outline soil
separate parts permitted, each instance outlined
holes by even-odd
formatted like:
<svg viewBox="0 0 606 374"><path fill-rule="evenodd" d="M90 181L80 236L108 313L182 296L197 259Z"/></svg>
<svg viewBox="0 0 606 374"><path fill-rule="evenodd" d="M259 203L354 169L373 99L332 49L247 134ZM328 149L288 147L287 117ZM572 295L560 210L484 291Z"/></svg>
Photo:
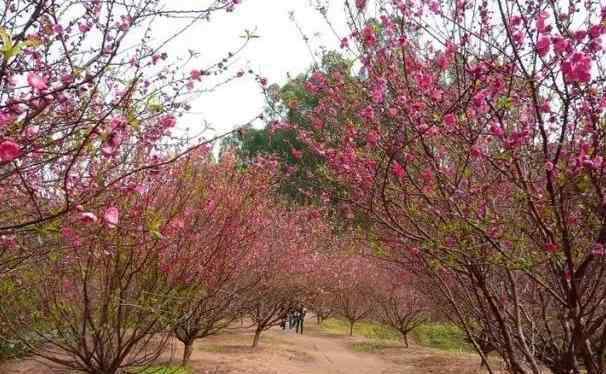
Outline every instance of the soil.
<svg viewBox="0 0 606 374"><path fill-rule="evenodd" d="M377 345L373 341L360 337L352 337L325 333L311 321L306 324L305 335L298 335L292 330L283 330L277 327L264 333L257 348L250 348L254 334L250 329L235 327L218 336L206 338L195 343L190 365L194 374L423 374L427 373L444 374L474 374L485 373L480 367L480 359L476 354L448 352L422 347L412 344L409 349L395 343ZM31 359L27 359L7 363L0 367L0 374L57 374L66 372ZM182 346L175 343L170 346L162 358L163 362L179 363ZM361 345L373 347L367 350L353 349Z"/></svg>

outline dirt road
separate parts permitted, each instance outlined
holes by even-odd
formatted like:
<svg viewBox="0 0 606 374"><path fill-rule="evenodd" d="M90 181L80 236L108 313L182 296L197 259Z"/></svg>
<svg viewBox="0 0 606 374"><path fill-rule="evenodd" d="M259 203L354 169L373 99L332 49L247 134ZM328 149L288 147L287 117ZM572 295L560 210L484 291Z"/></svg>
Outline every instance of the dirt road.
<svg viewBox="0 0 606 374"><path fill-rule="evenodd" d="M360 351L360 347L374 347L377 343L364 338L329 334L310 323L304 335L297 335L292 331L275 328L262 335L260 346L257 350L252 350L248 345L252 340L252 333L245 331L238 331L231 334L213 338L199 344L193 356L192 366L196 373L293 374L422 374L428 373L443 374L460 374L483 373L479 369L479 358L472 354L447 352L419 347L403 348L400 344L392 343L378 346L370 352Z"/></svg>
<svg viewBox="0 0 606 374"><path fill-rule="evenodd" d="M304 335L296 335L293 330L283 330L275 328L263 334L258 349L251 350L252 332L246 329L236 328L221 335L202 340L195 344L191 365L194 374L423 374L427 373L444 374L462 374L483 373L479 369L479 360L476 355L461 353L452 353L415 346L406 349L395 343L380 345L376 342L364 338L330 334L326 333L312 323L309 322ZM32 360L23 360L0 367L0 374L43 374L60 373ZM171 361L175 363L179 362L181 347L176 343L162 358L163 362Z"/></svg>

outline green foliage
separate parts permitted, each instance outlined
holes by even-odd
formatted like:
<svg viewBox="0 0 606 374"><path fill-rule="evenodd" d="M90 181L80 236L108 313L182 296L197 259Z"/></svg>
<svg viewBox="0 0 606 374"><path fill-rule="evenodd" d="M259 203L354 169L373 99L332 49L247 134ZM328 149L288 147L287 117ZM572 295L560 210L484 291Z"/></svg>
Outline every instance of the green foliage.
<svg viewBox="0 0 606 374"><path fill-rule="evenodd" d="M429 347L450 351L473 351L473 347L465 340L466 337L464 331L452 324L448 323L427 323L418 327L410 333L412 337L413 337L417 344Z"/></svg>
<svg viewBox="0 0 606 374"><path fill-rule="evenodd" d="M371 339L379 340L396 341L400 339L400 335L397 331L382 325L373 322L361 321L353 325L354 327L353 331L354 335L362 336ZM347 321L332 318L325 320L322 324L322 328L328 332L338 334L349 334L349 325Z"/></svg>
<svg viewBox="0 0 606 374"><path fill-rule="evenodd" d="M7 360L21 357L25 356L30 352L27 346L21 342L16 340L6 340L0 337L0 362L7 361Z"/></svg>
<svg viewBox="0 0 606 374"><path fill-rule="evenodd" d="M133 374L193 374L192 370L186 367L174 366L155 366L142 369L133 372Z"/></svg>
<svg viewBox="0 0 606 374"><path fill-rule="evenodd" d="M350 74L352 63L337 52L328 51L323 54L321 66L313 69L290 80L280 88L276 95L268 95L268 99L265 118L269 121L267 127L262 129L248 129L235 136L228 137L223 140L221 147L221 154L228 149L235 149L244 163L251 162L259 156L275 156L289 173L282 181L280 190L286 197L299 203L310 203L317 197L317 192L336 188L333 181L325 174L325 162L323 158L310 151L307 145L298 140L297 130L272 128L274 120L286 122L296 128L301 129L311 129L309 114L318 106L319 96L306 90L306 84L316 70L328 74L337 70L343 75L353 79Z"/></svg>

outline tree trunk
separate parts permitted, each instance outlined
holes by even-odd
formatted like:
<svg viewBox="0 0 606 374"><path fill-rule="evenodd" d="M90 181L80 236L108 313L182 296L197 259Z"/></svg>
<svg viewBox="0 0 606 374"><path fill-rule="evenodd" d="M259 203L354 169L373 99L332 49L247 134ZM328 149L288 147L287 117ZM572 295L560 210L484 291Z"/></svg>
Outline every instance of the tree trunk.
<svg viewBox="0 0 606 374"><path fill-rule="evenodd" d="M322 322L322 318L320 314L317 314L317 323L319 326Z"/></svg>
<svg viewBox="0 0 606 374"><path fill-rule="evenodd" d="M257 329L254 336L252 346L254 348L256 348L258 344L262 330L261 329Z"/></svg>
<svg viewBox="0 0 606 374"><path fill-rule="evenodd" d="M185 367L189 363L191 356L193 352L193 340L192 340L185 343L184 344L184 349L181 366Z"/></svg>
<svg viewBox="0 0 606 374"><path fill-rule="evenodd" d="M405 334L407 333L403 334L403 338L404 344L406 348L409 348L409 342L408 344L407 334Z"/></svg>
<svg viewBox="0 0 606 374"><path fill-rule="evenodd" d="M350 321L350 323L349 336L353 336L353 331L354 323L356 322Z"/></svg>

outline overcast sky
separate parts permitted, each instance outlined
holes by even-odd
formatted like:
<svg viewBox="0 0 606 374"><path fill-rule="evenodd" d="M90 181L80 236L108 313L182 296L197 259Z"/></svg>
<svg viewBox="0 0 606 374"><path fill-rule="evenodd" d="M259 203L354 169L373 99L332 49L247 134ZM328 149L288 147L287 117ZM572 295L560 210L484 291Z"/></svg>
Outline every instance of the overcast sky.
<svg viewBox="0 0 606 374"><path fill-rule="evenodd" d="M318 51L321 46L333 49L338 47L339 41L314 6L315 0L244 0L234 13L216 15L210 23L205 22L191 29L168 47L171 56L188 56L188 49L197 50L201 55L192 66L201 68L225 55L228 51L236 49L244 40L240 37L246 29L253 31L261 38L254 39L236 60L236 66L249 67L267 78L270 83L285 83L288 73L295 76L309 68L313 62L313 57L289 15L293 10L297 22L309 38L313 50ZM202 120L208 121L218 133L231 129L248 121L263 110L263 98L258 84L251 77L232 82L211 93L204 95L193 102L192 115L180 119L179 125L181 129L188 127L194 132L201 127ZM329 11L328 16L340 33L344 32L343 0L329 0ZM153 31L161 36L175 30L179 23L171 21L164 21ZM200 0L179 0L179 7L192 8L200 4Z"/></svg>

